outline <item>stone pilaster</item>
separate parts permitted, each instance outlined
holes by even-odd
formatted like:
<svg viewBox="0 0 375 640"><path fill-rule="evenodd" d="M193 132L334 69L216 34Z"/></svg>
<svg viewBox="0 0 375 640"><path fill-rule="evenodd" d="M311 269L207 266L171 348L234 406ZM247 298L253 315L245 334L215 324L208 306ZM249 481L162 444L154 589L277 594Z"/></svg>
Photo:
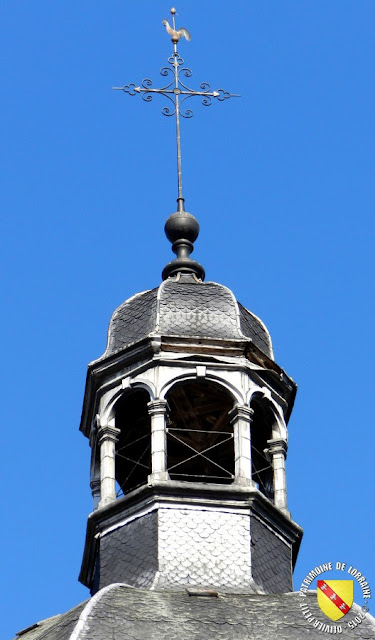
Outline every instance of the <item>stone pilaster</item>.
<svg viewBox="0 0 375 640"><path fill-rule="evenodd" d="M287 508L287 500L286 477L285 462L287 451L287 444L285 440L279 439L268 440L267 443L269 445L268 452L272 461L273 473L274 497L274 504L287 515L289 515Z"/></svg>
<svg viewBox="0 0 375 640"><path fill-rule="evenodd" d="M253 409L243 405L236 404L229 414L231 423L233 426L234 442L235 464L235 483L248 486L253 486L252 478L251 467L251 423L253 413Z"/></svg>
<svg viewBox="0 0 375 640"><path fill-rule="evenodd" d="M150 480L166 480L170 478L167 471L167 450L166 427L166 413L167 401L159 399L148 403L148 411L151 418L151 449L152 471L150 478Z"/></svg>
<svg viewBox="0 0 375 640"><path fill-rule="evenodd" d="M116 444L120 430L113 426L108 424L100 426L98 433L98 443L100 447L100 501L98 507L102 507L116 500L115 473L115 462Z"/></svg>

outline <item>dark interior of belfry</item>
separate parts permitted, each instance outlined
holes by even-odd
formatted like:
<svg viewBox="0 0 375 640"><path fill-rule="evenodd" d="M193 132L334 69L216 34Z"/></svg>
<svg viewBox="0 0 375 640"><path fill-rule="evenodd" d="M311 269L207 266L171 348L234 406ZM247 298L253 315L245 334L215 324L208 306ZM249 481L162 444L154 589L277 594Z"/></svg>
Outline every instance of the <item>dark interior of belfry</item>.
<svg viewBox="0 0 375 640"><path fill-rule="evenodd" d="M150 400L148 392L143 389L126 390L116 404L115 426L121 430L116 447L116 459L115 470L118 495L123 495L138 486L146 483L148 476L151 472L151 422L147 405Z"/></svg>
<svg viewBox="0 0 375 640"><path fill-rule="evenodd" d="M166 395L169 408L167 419L167 435L168 471L171 479L203 482L230 483L234 478L234 452L233 429L230 423L229 413L233 406L233 398L224 388L214 383L204 380L191 380L175 384Z"/></svg>
<svg viewBox="0 0 375 640"><path fill-rule="evenodd" d="M229 414L234 405L234 398L223 386L210 381L197 379L183 381L175 384L166 394L167 406L166 422L167 434L167 468L171 480L228 484L234 481L235 459L233 429ZM121 430L116 448L116 478L118 497L147 482L147 478L151 471L151 422L148 410L149 395L146 390L137 388L124 392L116 405L116 427ZM272 436L273 413L259 400L254 399L251 406L254 410L251 428L252 452L252 473L259 490L272 499L273 495L272 478L272 470L266 454L267 442Z"/></svg>
<svg viewBox="0 0 375 640"><path fill-rule="evenodd" d="M251 432L252 472L252 478L256 483L260 492L267 496L269 499L273 500L273 473L271 461L267 455L268 442L272 437L272 428L275 420L274 415L266 402L255 395L251 403L251 407L254 412L252 417Z"/></svg>

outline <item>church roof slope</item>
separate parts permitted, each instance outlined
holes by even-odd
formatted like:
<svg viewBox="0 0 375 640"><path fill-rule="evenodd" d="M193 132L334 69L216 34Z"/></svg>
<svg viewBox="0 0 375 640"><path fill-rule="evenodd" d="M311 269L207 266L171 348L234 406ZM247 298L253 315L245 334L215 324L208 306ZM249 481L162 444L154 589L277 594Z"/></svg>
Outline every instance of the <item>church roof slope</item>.
<svg viewBox="0 0 375 640"><path fill-rule="evenodd" d="M18 632L13 640L64 640L70 638L71 635L78 621L80 616L86 605L87 601L85 601L63 614L59 614L34 624Z"/></svg>
<svg viewBox="0 0 375 640"><path fill-rule="evenodd" d="M48 627L41 623L39 628L21 635L21 640L144 640L148 638L155 640L232 640L288 640L314 639L327 637L327 633L316 629L305 620L300 609L301 598L298 593L274 595L263 595L228 593L213 595L191 595L186 591L175 592L141 590L119 584L114 584L101 590L86 604L77 620L77 608L56 618L56 628L52 623ZM354 629L349 631L343 623L342 638L369 640L375 634L375 620L367 614L366 619ZM325 618L316 603L316 596L314 592L307 596L310 611L319 619ZM72 616L78 621L73 630L71 626Z"/></svg>

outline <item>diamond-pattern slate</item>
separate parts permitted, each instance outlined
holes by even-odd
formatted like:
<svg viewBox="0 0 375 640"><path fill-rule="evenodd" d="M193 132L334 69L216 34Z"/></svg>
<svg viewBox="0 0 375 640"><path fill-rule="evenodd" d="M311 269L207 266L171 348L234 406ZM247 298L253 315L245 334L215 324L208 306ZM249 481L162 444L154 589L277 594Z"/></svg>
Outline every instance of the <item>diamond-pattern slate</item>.
<svg viewBox="0 0 375 640"><path fill-rule="evenodd" d="M111 319L108 332L108 345L104 357L112 355L145 338L153 332L165 335L198 338L203 337L217 339L242 339L246 337L252 339L255 345L272 358L272 348L269 334L261 322L238 302L227 288L214 282L201 282L188 275L168 278L158 288L140 293L127 300L115 310Z"/></svg>
<svg viewBox="0 0 375 640"><path fill-rule="evenodd" d="M240 324L242 333L247 337L251 338L255 345L264 353L269 357L273 359L272 346L269 334L263 325L256 316L246 309L239 301L238 304L240 315Z"/></svg>
<svg viewBox="0 0 375 640"><path fill-rule="evenodd" d="M236 304L232 295L224 286L211 282L197 282L190 276L183 276L178 280L170 278L162 283L160 299L160 322L159 327L162 334L193 337L214 337L224 339L236 339L240 338L238 323Z"/></svg>
<svg viewBox="0 0 375 640"><path fill-rule="evenodd" d="M266 593L284 593L293 590L291 565L292 567L292 551L291 547L278 537L275 533L271 531L254 516L251 520L252 571L254 580Z"/></svg>
<svg viewBox="0 0 375 640"><path fill-rule="evenodd" d="M127 347L131 344L144 338L153 331L156 323L156 301L158 288L135 295L126 301L115 310L111 319L108 332L108 344L104 357L118 352Z"/></svg>
<svg viewBox="0 0 375 640"><path fill-rule="evenodd" d="M178 588L182 586L191 585L219 588L226 590L249 591L269 593L284 593L292 590L292 546L276 532L272 531L254 515L241 512L185 507L181 505L172 508L162 507L111 530L100 538L97 555L93 584L91 590L92 594L110 584L118 582L141 588Z"/></svg>
<svg viewBox="0 0 375 640"><path fill-rule="evenodd" d="M153 581L157 568L157 545L158 541L157 524L157 512L152 512L121 527L103 536L100 540L99 552L96 563L94 582L92 592L95 593L99 589L115 582L125 582L130 585L138 587L148 587Z"/></svg>

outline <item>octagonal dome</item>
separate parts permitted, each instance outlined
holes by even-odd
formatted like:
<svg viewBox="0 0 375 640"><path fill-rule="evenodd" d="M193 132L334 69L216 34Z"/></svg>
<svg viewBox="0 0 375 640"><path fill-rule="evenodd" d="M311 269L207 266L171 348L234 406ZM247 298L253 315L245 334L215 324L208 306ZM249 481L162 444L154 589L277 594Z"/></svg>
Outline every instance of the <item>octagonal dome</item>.
<svg viewBox="0 0 375 640"><path fill-rule="evenodd" d="M262 321L238 302L231 291L225 286L212 282L203 282L190 274L180 274L175 277L170 277L162 282L157 288L139 293L128 299L117 308L113 314L109 326L107 347L102 359L120 352L135 343L151 335L158 335L225 340L239 340L250 339L264 354L273 359L273 353L270 335Z"/></svg>

